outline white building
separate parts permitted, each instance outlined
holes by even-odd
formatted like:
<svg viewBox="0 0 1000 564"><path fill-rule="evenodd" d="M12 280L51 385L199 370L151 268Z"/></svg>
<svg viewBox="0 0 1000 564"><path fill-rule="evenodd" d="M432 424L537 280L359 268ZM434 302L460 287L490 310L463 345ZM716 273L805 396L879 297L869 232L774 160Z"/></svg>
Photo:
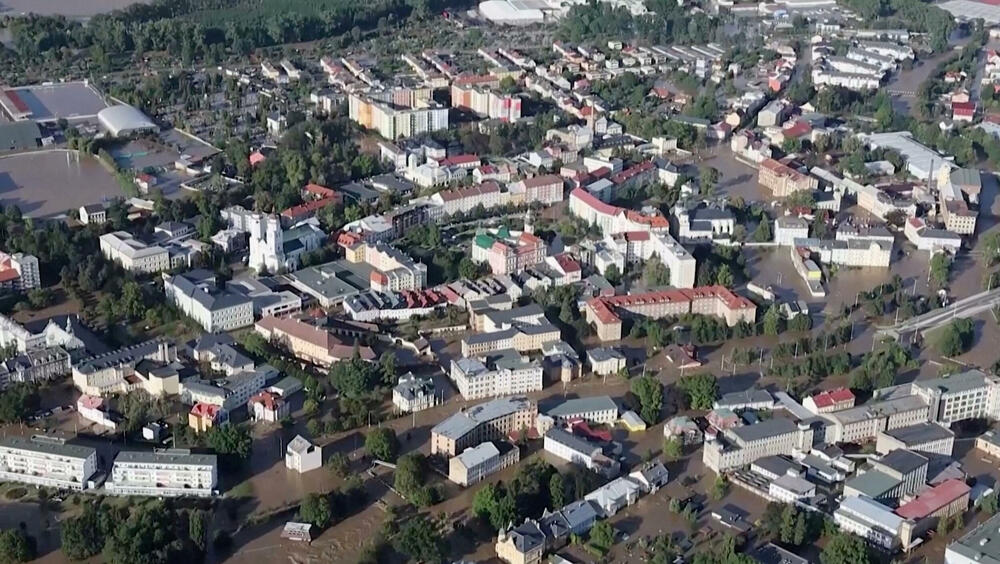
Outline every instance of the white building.
<svg viewBox="0 0 1000 564"><path fill-rule="evenodd" d="M624 272L626 265L637 265L656 257L668 270L670 277L670 285L676 288L693 288L696 280L697 261L692 254L667 233L648 233L639 231L607 235L603 241L598 242L593 253L592 262L596 269L603 274L613 263L620 272Z"/></svg>
<svg viewBox="0 0 1000 564"><path fill-rule="evenodd" d="M100 236L100 248L102 253L107 259L119 263L125 270L146 273L154 273L168 270L172 267L169 252L164 248L157 245L148 245L135 238L129 233L122 231L117 231Z"/></svg>
<svg viewBox="0 0 1000 564"><path fill-rule="evenodd" d="M516 395L542 390L544 370L540 363L509 349L485 357L485 362L476 358L462 358L452 361L450 375L460 394L467 400L501 396Z"/></svg>
<svg viewBox="0 0 1000 564"><path fill-rule="evenodd" d="M707 440L703 449L703 463L714 471L719 472L748 465L760 458L775 455L792 455L798 452L805 452L812 448L814 431L809 424L797 424L788 419L775 417L755 424L738 427L724 431L715 439Z"/></svg>
<svg viewBox="0 0 1000 564"><path fill-rule="evenodd" d="M626 367L626 356L616 349L608 347L594 348L587 351L587 356L593 372L598 375L613 375L617 374Z"/></svg>
<svg viewBox="0 0 1000 564"><path fill-rule="evenodd" d="M793 246L796 239L805 239L809 237L809 225L806 220L795 216L780 216L774 222L774 240L777 245L782 246Z"/></svg>
<svg viewBox="0 0 1000 564"><path fill-rule="evenodd" d="M768 490L769 495L776 500L781 502L794 504L796 502L810 499L816 495L816 485L798 476L785 474L780 476L769 483Z"/></svg>
<svg viewBox="0 0 1000 564"><path fill-rule="evenodd" d="M288 230L284 230L278 217L273 215L251 214L245 219L248 223L250 253L248 266L258 272L267 271L272 273L298 269L300 256L319 247L327 235L318 228L315 219L308 220L297 225Z"/></svg>
<svg viewBox="0 0 1000 564"><path fill-rule="evenodd" d="M566 400L545 413L559 423L580 419L596 424L614 425L619 416L618 406L610 396L595 396Z"/></svg>
<svg viewBox="0 0 1000 564"><path fill-rule="evenodd" d="M449 479L453 482L466 487L477 483L490 475L519 462L519 450L517 446L508 444L501 444L503 451L492 442L484 442L477 446L465 449L462 453L449 459Z"/></svg>
<svg viewBox="0 0 1000 564"><path fill-rule="evenodd" d="M895 549L899 544L899 536L904 520L887 507L865 496L852 496L844 499L834 514L834 521L843 531L855 534L870 543L890 551Z"/></svg>
<svg viewBox="0 0 1000 564"><path fill-rule="evenodd" d="M301 474L322 467L322 447L313 444L299 434L287 446L285 457L285 467Z"/></svg>
<svg viewBox="0 0 1000 564"><path fill-rule="evenodd" d="M944 564L994 564L1000 561L1000 515L995 515L974 528L959 539L948 545L944 557Z"/></svg>
<svg viewBox="0 0 1000 564"><path fill-rule="evenodd" d="M13 436L0 438L0 479L4 480L54 488L80 490L93 487L88 481L97 471L97 450L91 447L67 444L63 439L38 435L29 438Z"/></svg>
<svg viewBox="0 0 1000 564"><path fill-rule="evenodd" d="M930 407L930 416L932 420L946 426L956 422L972 419L984 418L994 420L1000 419L1000 379L978 370L974 369L947 377L914 382L911 391L926 402Z"/></svg>
<svg viewBox="0 0 1000 564"><path fill-rule="evenodd" d="M220 407L227 411L231 411L248 403L251 397L263 388L268 379L276 378L278 374L277 370L268 365L263 365L252 370L237 372L220 379L207 380L196 377L190 377L180 383L180 391L181 401L189 405L201 403Z"/></svg>
<svg viewBox="0 0 1000 564"><path fill-rule="evenodd" d="M234 330L252 325L254 321L253 302L250 298L217 287L214 273L199 270L173 276L163 274L164 292L168 302L176 306L183 313L198 323L204 330L212 333Z"/></svg>
<svg viewBox="0 0 1000 564"><path fill-rule="evenodd" d="M954 254L961 248L962 242L961 236L948 230L930 228L923 219L915 217L909 217L904 225L904 236L920 250L928 251L932 253L942 251Z"/></svg>
<svg viewBox="0 0 1000 564"><path fill-rule="evenodd" d="M616 475L620 469L620 465L614 460L604 455L600 446L559 427L554 427L546 432L544 436L544 451L558 458L599 473L610 476Z"/></svg>
<svg viewBox="0 0 1000 564"><path fill-rule="evenodd" d="M218 481L217 459L216 455L206 454L193 454L188 449L164 449L151 451L120 451L114 461L110 479L104 487L110 493L120 495L145 495L161 497L190 496L207 497L215 495Z"/></svg>
<svg viewBox="0 0 1000 564"><path fill-rule="evenodd" d="M433 407L436 403L436 392L433 377L417 377L412 372L400 377L397 384L393 389L393 404L396 410L403 413L409 413L419 411Z"/></svg>

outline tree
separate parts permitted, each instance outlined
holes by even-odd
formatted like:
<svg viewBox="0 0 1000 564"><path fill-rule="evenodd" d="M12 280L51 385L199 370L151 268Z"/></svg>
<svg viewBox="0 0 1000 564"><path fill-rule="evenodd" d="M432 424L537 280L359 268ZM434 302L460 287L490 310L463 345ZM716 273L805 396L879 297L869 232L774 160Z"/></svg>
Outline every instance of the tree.
<svg viewBox="0 0 1000 564"><path fill-rule="evenodd" d="M640 415L645 422L651 425L659 421L661 409L662 409L663 389L662 384L656 378L646 375L642 375L632 380L630 387L632 392L637 396L640 406Z"/></svg>
<svg viewBox="0 0 1000 564"><path fill-rule="evenodd" d="M383 385L391 386L396 384L397 361L396 354L390 350L383 353L379 360L379 369L381 373Z"/></svg>
<svg viewBox="0 0 1000 564"><path fill-rule="evenodd" d="M820 560L822 564L871 564L871 560L868 554L863 540L858 537L851 534L838 532L830 538L820 555Z"/></svg>
<svg viewBox="0 0 1000 564"><path fill-rule="evenodd" d="M982 498L980 505L980 509L988 515L993 515L997 513L998 509L998 495L996 491Z"/></svg>
<svg viewBox="0 0 1000 564"><path fill-rule="evenodd" d="M513 498L503 486L495 483L489 483L476 492L472 505L474 513L483 520L487 521L494 530L504 529L517 517L516 506Z"/></svg>
<svg viewBox="0 0 1000 564"><path fill-rule="evenodd" d="M755 242L770 242L773 238L770 219L766 215L762 215L760 221L751 236L752 240Z"/></svg>
<svg viewBox="0 0 1000 564"><path fill-rule="evenodd" d="M861 364L852 376L851 387L862 390L870 390L893 385L897 374L904 368L913 367L913 361L908 351L904 349L894 341L887 341L882 343L872 352L866 354L862 360Z"/></svg>
<svg viewBox="0 0 1000 564"><path fill-rule="evenodd" d="M425 455L419 453L412 453L399 458L394 478L394 487L398 491L413 504L419 507L430 505L435 501L435 496L433 491L425 485L428 471Z"/></svg>
<svg viewBox="0 0 1000 564"><path fill-rule="evenodd" d="M378 428L369 432L365 439L365 449L369 456L387 462L395 462L398 454L399 444L396 434L392 429L386 428Z"/></svg>
<svg viewBox="0 0 1000 564"><path fill-rule="evenodd" d="M108 538L104 548L104 560L110 564L167 564L178 560L180 544L174 528L174 515L166 509L161 501L146 506L140 511L133 511L124 522L118 522L110 529Z"/></svg>
<svg viewBox="0 0 1000 564"><path fill-rule="evenodd" d="M931 285L936 289L940 289L947 286L951 268L951 259L946 253L936 253L930 260L930 267L929 274Z"/></svg>
<svg viewBox="0 0 1000 564"><path fill-rule="evenodd" d="M706 374L687 375L677 381L677 387L685 393L687 397L689 406L693 409L710 409L718 394L718 382L714 375Z"/></svg>
<svg viewBox="0 0 1000 564"><path fill-rule="evenodd" d="M669 269L660 261L658 257L651 257L645 264L643 270L643 279L648 286L662 286L669 285L671 279Z"/></svg>
<svg viewBox="0 0 1000 564"><path fill-rule="evenodd" d="M35 551L32 544L24 533L18 529L7 529L0 532L0 562L7 564L11 564L27 562L35 558Z"/></svg>
<svg viewBox="0 0 1000 564"><path fill-rule="evenodd" d="M771 305L765 313L762 319L762 325L764 334L770 336L776 336L781 333L783 320L781 314L776 305Z"/></svg>
<svg viewBox="0 0 1000 564"><path fill-rule="evenodd" d="M671 437L664 440L663 445L663 456L669 461L673 461L679 459L683 454L683 441L678 437Z"/></svg>
<svg viewBox="0 0 1000 564"><path fill-rule="evenodd" d="M331 456L326 465L329 470L336 476L343 478L348 475L350 462L348 456L340 452L335 452Z"/></svg>
<svg viewBox="0 0 1000 564"><path fill-rule="evenodd" d="M207 434L207 444L218 453L223 455L222 460L223 465L231 470L236 468L249 459L252 448L252 440L248 426L231 424L218 427L212 427Z"/></svg>
<svg viewBox="0 0 1000 564"><path fill-rule="evenodd" d="M478 264L466 256L459 261L458 268L459 276L465 279L474 280L483 275L483 269L480 264Z"/></svg>
<svg viewBox="0 0 1000 564"><path fill-rule="evenodd" d="M721 475L716 476L710 491L710 496L716 500L722 499L728 491L729 483L725 476L720 474Z"/></svg>
<svg viewBox="0 0 1000 564"><path fill-rule="evenodd" d="M51 289L45 288L34 288L28 292L28 300L31 307L36 310L45 308L53 304L55 300L55 296Z"/></svg>
<svg viewBox="0 0 1000 564"><path fill-rule="evenodd" d="M720 174L718 170L713 167L703 167L700 171L699 182L702 194L707 196L712 194L717 186L720 178Z"/></svg>
<svg viewBox="0 0 1000 564"><path fill-rule="evenodd" d="M556 472L551 476L549 483L549 493L553 510L563 507L569 500L567 498L566 483L564 478L560 473Z"/></svg>
<svg viewBox="0 0 1000 564"><path fill-rule="evenodd" d="M381 375L378 368L374 364L361 359L357 353L351 360L335 362L329 372L332 385L345 396L352 398L358 398L369 394L381 380Z"/></svg>
<svg viewBox="0 0 1000 564"><path fill-rule="evenodd" d="M614 531L611 525L605 520L600 520L595 523L590 530L589 537L590 544L605 554L614 545Z"/></svg>
<svg viewBox="0 0 1000 564"><path fill-rule="evenodd" d="M188 535L192 542L200 551L204 552L207 546L209 521L208 520L208 515L204 510L194 509L189 512L188 517Z"/></svg>
<svg viewBox="0 0 1000 564"><path fill-rule="evenodd" d="M936 347L938 351L942 356L951 357L957 356L966 352L971 348L975 335L973 322L968 319L957 319L940 329L936 342Z"/></svg>
<svg viewBox="0 0 1000 564"><path fill-rule="evenodd" d="M0 422L7 423L24 421L30 415L39 409L40 403L40 398L34 386L28 383L13 383L0 396Z"/></svg>
<svg viewBox="0 0 1000 564"><path fill-rule="evenodd" d="M605 269L604 276L607 281L613 286L617 286L620 284L622 276L620 271L616 264L611 264Z"/></svg>
<svg viewBox="0 0 1000 564"><path fill-rule="evenodd" d="M305 496L300 505L299 512L299 516L302 521L313 525L320 529L326 528L330 523L332 517L332 513L329 496L325 494L310 493Z"/></svg>
<svg viewBox="0 0 1000 564"><path fill-rule="evenodd" d="M61 529L61 549L71 560L81 560L89 558L101 552L105 543L105 534L101 527L100 519L97 510L89 504L80 516L68 519L63 522Z"/></svg>
<svg viewBox="0 0 1000 564"><path fill-rule="evenodd" d="M394 546L399 552L408 556L413 560L420 562L440 562L444 557L444 550L442 536L436 525L423 515L416 515L406 523L395 538Z"/></svg>

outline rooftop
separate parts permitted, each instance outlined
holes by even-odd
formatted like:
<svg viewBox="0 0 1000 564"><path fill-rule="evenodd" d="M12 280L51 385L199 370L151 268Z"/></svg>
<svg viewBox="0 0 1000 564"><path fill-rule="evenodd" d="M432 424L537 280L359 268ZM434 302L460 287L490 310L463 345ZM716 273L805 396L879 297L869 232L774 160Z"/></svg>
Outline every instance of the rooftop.
<svg viewBox="0 0 1000 564"><path fill-rule="evenodd" d="M947 551L963 557L968 561L972 561L984 564L1000 564L1000 513L987 520L958 540L948 545Z"/></svg>
<svg viewBox="0 0 1000 564"><path fill-rule="evenodd" d="M459 439L475 429L480 425L496 419L510 415L520 411L531 409L533 405L530 401L523 397L497 399L465 409L440 422L432 428L432 434L441 435L454 440Z"/></svg>
<svg viewBox="0 0 1000 564"><path fill-rule="evenodd" d="M13 436L0 438L0 448L6 448L73 458L85 459L95 454L97 449L86 446L71 444L60 438L40 435L35 435L30 438Z"/></svg>
<svg viewBox="0 0 1000 564"><path fill-rule="evenodd" d="M739 427L727 431L736 437L742 443L747 443L778 435L787 434L795 431L799 428L795 423L788 419L777 417L756 424Z"/></svg>
<svg viewBox="0 0 1000 564"><path fill-rule="evenodd" d="M217 462L217 456L213 454L194 454L188 449L164 449L151 451L121 451L115 458L115 464L124 463L137 463L175 466L180 465L206 465L215 466Z"/></svg>
<svg viewBox="0 0 1000 564"><path fill-rule="evenodd" d="M950 438L954 438L954 433L948 429L936 423L925 422L920 424L883 431L885 434L898 440L906 445L917 445Z"/></svg>
<svg viewBox="0 0 1000 564"><path fill-rule="evenodd" d="M957 479L949 479L922 493L917 497L896 509L896 514L906 519L919 520L929 516L960 498L969 494L972 489L964 482Z"/></svg>
<svg viewBox="0 0 1000 564"><path fill-rule="evenodd" d="M587 413L612 410L617 411L617 405L613 399L609 396L594 396L592 397L577 398L567 400L547 411L546 414L553 417L570 417L579 415L583 413Z"/></svg>
<svg viewBox="0 0 1000 564"><path fill-rule="evenodd" d="M896 471L902 474L908 474L928 464L928 459L925 457L905 449L897 449L888 453L880 459L876 461L877 464Z"/></svg>
<svg viewBox="0 0 1000 564"><path fill-rule="evenodd" d="M875 470L871 470L850 479L845 484L845 488L849 487L861 493L874 499L880 498L895 488L900 485L901 481L880 471Z"/></svg>

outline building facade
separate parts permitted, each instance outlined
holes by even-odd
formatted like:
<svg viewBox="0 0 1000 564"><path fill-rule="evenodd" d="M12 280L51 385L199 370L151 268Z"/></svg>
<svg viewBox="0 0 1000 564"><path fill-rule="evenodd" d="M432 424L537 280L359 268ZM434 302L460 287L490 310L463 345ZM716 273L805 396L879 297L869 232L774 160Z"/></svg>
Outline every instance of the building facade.
<svg viewBox="0 0 1000 564"><path fill-rule="evenodd" d="M119 452L113 463L111 477L104 487L108 492L118 495L145 495L161 497L191 496L206 497L217 494L218 473L217 456L206 454L193 454L188 449L163 449L150 452L130 451Z"/></svg>

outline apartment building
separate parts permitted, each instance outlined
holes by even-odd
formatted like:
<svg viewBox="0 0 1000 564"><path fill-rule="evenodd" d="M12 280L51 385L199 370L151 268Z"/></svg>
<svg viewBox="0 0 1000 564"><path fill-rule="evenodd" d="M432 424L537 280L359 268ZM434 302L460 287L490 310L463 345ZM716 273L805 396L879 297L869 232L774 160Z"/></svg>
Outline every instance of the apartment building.
<svg viewBox="0 0 1000 564"><path fill-rule="evenodd" d="M562 177L553 174L535 176L511 184L507 187L510 194L510 204L515 205L524 205L537 202L543 205L550 205L563 201L564 195L564 183Z"/></svg>
<svg viewBox="0 0 1000 564"><path fill-rule="evenodd" d="M880 432L916 425L931 420L931 413L928 403L919 397L908 394L879 401L875 401L849 409L824 414L824 418L832 423L827 428L826 443L860 443L876 439Z"/></svg>
<svg viewBox="0 0 1000 564"><path fill-rule="evenodd" d="M758 184L771 191L773 197L783 198L800 191L812 191L818 188L818 180L810 175L804 174L776 160L768 158L762 161L758 170Z"/></svg>
<svg viewBox="0 0 1000 564"><path fill-rule="evenodd" d="M40 276L37 257L29 254L19 253L7 254L0 251L0 289L16 291L26 291L40 287Z"/></svg>
<svg viewBox="0 0 1000 564"><path fill-rule="evenodd" d="M277 423L290 415L290 404L276 394L266 391L260 391L253 395L248 402L248 412L252 420L259 422Z"/></svg>
<svg viewBox="0 0 1000 564"><path fill-rule="evenodd" d="M382 292L398 292L408 290L420 290L426 286L427 276L427 270L426 265L416 262L402 251L381 242L372 243L360 242L355 244L345 247L345 256L347 261L355 264L362 263L366 264L372 268L369 281L371 290Z"/></svg>
<svg viewBox="0 0 1000 564"><path fill-rule="evenodd" d="M583 420L593 424L606 425L613 425L618 421L619 411L617 404L610 396L596 396L590 397L569 399L548 410L545 414L561 424L576 420Z"/></svg>
<svg viewBox="0 0 1000 564"><path fill-rule="evenodd" d="M176 346L159 338L142 343L88 358L74 365L72 371L73 385L84 394L95 396L104 396L116 393L127 393L135 389L142 389L154 397L179 393L177 371L157 369L177 362ZM144 360L148 366L141 370L136 370Z"/></svg>
<svg viewBox="0 0 1000 564"><path fill-rule="evenodd" d="M955 169L943 168L938 170L937 186L938 190L938 203L946 229L959 235L974 235L977 220L978 212L970 208L969 202L976 203L981 189L980 171L973 169Z"/></svg>
<svg viewBox="0 0 1000 564"><path fill-rule="evenodd" d="M477 446L466 449L460 454L449 459L449 480L464 487L470 486L503 469L518 463L520 454L519 448L515 445L501 442L485 442Z"/></svg>
<svg viewBox="0 0 1000 564"><path fill-rule="evenodd" d="M953 423L969 419L983 418L995 420L1000 419L1000 379L977 369L973 369L946 377L914 382L912 386L912 393L921 398L930 406L930 419L948 427Z"/></svg>
<svg viewBox="0 0 1000 564"><path fill-rule="evenodd" d="M278 378L278 370L268 365L263 365L252 370L238 372L222 378L207 380L196 377L190 377L180 383L180 391L181 401L187 404L200 404L214 405L230 411L247 404L252 396L265 386L266 381Z"/></svg>
<svg viewBox="0 0 1000 564"><path fill-rule="evenodd" d="M71 355L61 347L56 346L42 349L36 349L0 362L0 391L13 383L43 382L68 375L72 372Z"/></svg>
<svg viewBox="0 0 1000 564"><path fill-rule="evenodd" d="M904 224L904 234L909 241L916 246L918 250L933 252L941 251L955 253L961 248L962 242L961 236L954 232L944 229L936 229L929 227L923 219L915 217L909 217Z"/></svg>
<svg viewBox="0 0 1000 564"><path fill-rule="evenodd" d="M482 231L475 236L471 248L471 259L475 262L488 264L493 274L498 275L505 275L516 274L545 261L548 249L546 244L542 239L527 231L521 232L515 236L507 228L503 227L492 232Z"/></svg>
<svg viewBox="0 0 1000 564"><path fill-rule="evenodd" d="M555 457L603 475L607 477L614 477L620 473L620 464L615 460L605 455L601 446L562 428L555 427L545 432L543 447L545 452Z"/></svg>
<svg viewBox="0 0 1000 564"><path fill-rule="evenodd" d="M207 454L193 454L189 449L163 449L151 451L121 451L115 458L110 478L105 487L107 492L118 495L144 495L162 497L188 496L209 497L217 494L218 474L217 455Z"/></svg>
<svg viewBox="0 0 1000 564"><path fill-rule="evenodd" d="M814 442L814 430L811 425L804 423L796 423L786 418L774 418L751 425L736 427L722 432L714 439L706 440L703 450L703 463L718 473L746 466L763 457L775 455L791 455L797 451L802 452L810 451Z"/></svg>
<svg viewBox="0 0 1000 564"><path fill-rule="evenodd" d="M326 330L294 318L264 317L254 325L255 330L270 342L286 349L293 355L300 360L327 368L337 361L352 359L354 351L353 343L346 343ZM362 346L357 349L363 360L375 360L375 354L370 347Z"/></svg>
<svg viewBox="0 0 1000 564"><path fill-rule="evenodd" d="M229 331L252 325L254 320L253 301L246 296L218 288L214 273L204 270L197 270L172 276L163 274L164 292L168 302L176 306L181 312L194 320L206 331L211 333Z"/></svg>
<svg viewBox="0 0 1000 564"><path fill-rule="evenodd" d="M706 286L683 290L671 290L607 297L598 297L587 301L584 312L587 322L594 324L601 341L618 340L622 338L622 316L635 316L655 319L686 314L708 315L722 318L731 327L741 322L754 323L756 319L756 306L749 300L721 286Z"/></svg>
<svg viewBox="0 0 1000 564"><path fill-rule="evenodd" d="M507 94L502 94L492 89L469 84L456 83L451 84L451 107L464 109L475 113L482 117L508 122L518 121L521 117L521 99Z"/></svg>
<svg viewBox="0 0 1000 564"><path fill-rule="evenodd" d="M809 224L806 220L796 216L779 216L774 223L774 240L777 245L782 246L793 246L796 239L804 239L809 237Z"/></svg>
<svg viewBox="0 0 1000 564"><path fill-rule="evenodd" d="M540 350L545 344L561 340L561 331L546 318L542 309L536 303L528 306L507 310L490 310L484 313L473 312L470 320L473 328L483 331L464 338L462 342L462 356L467 357L480 357L493 352L509 349L522 353Z"/></svg>
<svg viewBox="0 0 1000 564"><path fill-rule="evenodd" d="M867 497L861 496L852 496L844 499L834 514L834 521L842 530L856 535L870 543L888 551L894 551L900 545L900 533L904 519L893 512L887 507Z"/></svg>
<svg viewBox="0 0 1000 564"><path fill-rule="evenodd" d="M667 233L653 233L639 231L619 233L607 236L595 246L592 258L593 264L602 275L613 263L620 272L624 272L627 265L640 264L655 257L667 268L670 276L670 285L676 288L693 288L695 284L697 262L692 254Z"/></svg>
<svg viewBox="0 0 1000 564"><path fill-rule="evenodd" d="M124 231L117 231L99 236L99 241L101 252L107 259L120 264L124 269L132 272L149 273L156 273L171 269L171 261L169 253L166 249L158 245L148 245Z"/></svg>
<svg viewBox="0 0 1000 564"><path fill-rule="evenodd" d="M669 221L657 210L639 212L618 207L603 202L584 188L576 188L571 192L569 209L571 214L584 220L589 224L597 226L605 236L620 233L638 231L665 233L669 231Z"/></svg>
<svg viewBox="0 0 1000 564"><path fill-rule="evenodd" d="M508 349L489 354L481 360L477 358L462 358L452 361L450 375L458 390L465 400L521 394L541 390L543 386L543 368L540 362L532 360L516 351Z"/></svg>
<svg viewBox="0 0 1000 564"><path fill-rule="evenodd" d="M490 181L467 187L442 190L431 196L430 202L441 207L443 215L452 215L460 213L468 213L480 206L487 210L509 204L510 198L509 193L502 191L498 183Z"/></svg>
<svg viewBox="0 0 1000 564"><path fill-rule="evenodd" d="M352 121L366 128L374 130L387 139L411 137L448 128L448 108L442 107L435 103L429 97L425 98L406 95L401 98L393 91L374 93L352 93L348 95L349 116Z"/></svg>
<svg viewBox="0 0 1000 564"><path fill-rule="evenodd" d="M0 438L0 479L15 482L62 489L83 490L94 486L88 481L97 471L97 450L91 447L69 444L63 439L40 435L36 435L29 438L14 436Z"/></svg>
<svg viewBox="0 0 1000 564"><path fill-rule="evenodd" d="M434 426L431 431L431 454L442 453L453 457L467 448L484 442L502 439L513 433L534 427L537 414L537 405L523 397L497 399L465 409L451 416Z"/></svg>
<svg viewBox="0 0 1000 564"><path fill-rule="evenodd" d="M827 240L810 238L806 239L795 239L793 250L801 254L815 255L819 261L825 264L854 267L878 267L885 268L889 266L892 258L893 242L875 238L858 238Z"/></svg>

